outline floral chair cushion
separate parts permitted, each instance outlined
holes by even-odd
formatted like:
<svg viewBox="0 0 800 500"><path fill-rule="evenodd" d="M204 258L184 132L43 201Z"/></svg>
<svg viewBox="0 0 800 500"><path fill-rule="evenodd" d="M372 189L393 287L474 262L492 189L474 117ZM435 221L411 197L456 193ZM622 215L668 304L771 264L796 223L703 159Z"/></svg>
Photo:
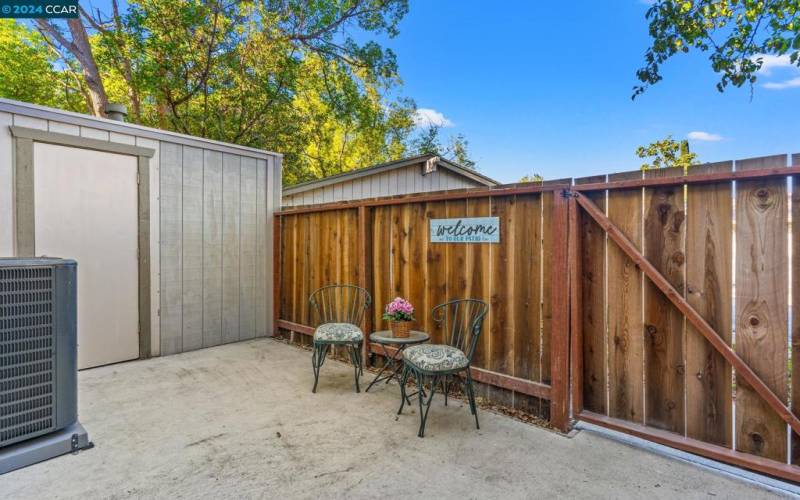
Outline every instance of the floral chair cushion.
<svg viewBox="0 0 800 500"><path fill-rule="evenodd" d="M362 341L364 337L363 333L359 327L355 325L347 323L325 323L316 328L314 335L314 341L323 342L358 342Z"/></svg>
<svg viewBox="0 0 800 500"><path fill-rule="evenodd" d="M423 370L432 372L441 371L448 371L462 368L468 365L469 361L464 353L460 350L454 347L448 345L432 344L422 344L408 347L403 354L404 359L411 364Z"/></svg>

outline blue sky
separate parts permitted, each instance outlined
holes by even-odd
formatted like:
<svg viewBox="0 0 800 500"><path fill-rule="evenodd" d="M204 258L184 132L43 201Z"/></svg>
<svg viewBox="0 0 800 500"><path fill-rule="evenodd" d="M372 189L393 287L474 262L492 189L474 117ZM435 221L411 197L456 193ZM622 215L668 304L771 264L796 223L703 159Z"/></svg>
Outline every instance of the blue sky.
<svg viewBox="0 0 800 500"><path fill-rule="evenodd" d="M402 93L415 99L419 107L439 112L453 125L445 129L447 134L465 133L472 154L482 172L504 182L514 182L527 173L539 173L547 179L637 169L641 163L634 153L636 147L670 135L682 139L692 132L704 132L713 140L691 140L691 147L704 162L800 151L800 85L779 89L764 88L764 82L784 83L800 76L796 69L778 67L761 76L752 98L747 88L716 92L717 77L703 53L678 56L663 69L664 80L632 102L630 97L648 42L645 1L633 0L549 2L530 1L485 3L471 0L411 0L410 12L400 25L400 36L380 41L395 51L404 83Z"/></svg>

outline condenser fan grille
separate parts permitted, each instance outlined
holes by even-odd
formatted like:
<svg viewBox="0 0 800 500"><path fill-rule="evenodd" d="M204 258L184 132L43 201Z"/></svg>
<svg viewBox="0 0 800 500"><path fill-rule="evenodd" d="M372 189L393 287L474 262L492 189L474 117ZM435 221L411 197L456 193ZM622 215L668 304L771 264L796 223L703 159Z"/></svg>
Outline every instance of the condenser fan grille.
<svg viewBox="0 0 800 500"><path fill-rule="evenodd" d="M5 267L0 269L0 447L37 436L54 430L54 382L55 354L53 318L53 267Z"/></svg>

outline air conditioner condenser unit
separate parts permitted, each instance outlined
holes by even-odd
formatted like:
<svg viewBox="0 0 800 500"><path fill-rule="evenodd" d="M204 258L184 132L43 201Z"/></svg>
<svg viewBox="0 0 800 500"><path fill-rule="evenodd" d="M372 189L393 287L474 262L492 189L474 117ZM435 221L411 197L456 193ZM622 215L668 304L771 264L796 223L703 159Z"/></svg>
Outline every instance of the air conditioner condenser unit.
<svg viewBox="0 0 800 500"><path fill-rule="evenodd" d="M64 454L91 447L87 433L77 418L77 268L76 261L53 258L0 258L0 474L4 473Z"/></svg>

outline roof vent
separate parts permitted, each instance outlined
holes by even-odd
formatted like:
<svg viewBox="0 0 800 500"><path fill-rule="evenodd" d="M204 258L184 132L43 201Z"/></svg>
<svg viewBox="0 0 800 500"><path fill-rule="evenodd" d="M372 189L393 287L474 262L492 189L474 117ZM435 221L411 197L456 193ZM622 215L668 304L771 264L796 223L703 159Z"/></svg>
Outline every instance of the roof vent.
<svg viewBox="0 0 800 500"><path fill-rule="evenodd" d="M423 175L426 175L435 172L437 169L438 164L440 160L440 156L435 156L428 159L425 163L423 170Z"/></svg>
<svg viewBox="0 0 800 500"><path fill-rule="evenodd" d="M107 118L116 121L120 121L124 122L126 118L127 114L127 109L125 105L121 104L108 104L105 109Z"/></svg>

